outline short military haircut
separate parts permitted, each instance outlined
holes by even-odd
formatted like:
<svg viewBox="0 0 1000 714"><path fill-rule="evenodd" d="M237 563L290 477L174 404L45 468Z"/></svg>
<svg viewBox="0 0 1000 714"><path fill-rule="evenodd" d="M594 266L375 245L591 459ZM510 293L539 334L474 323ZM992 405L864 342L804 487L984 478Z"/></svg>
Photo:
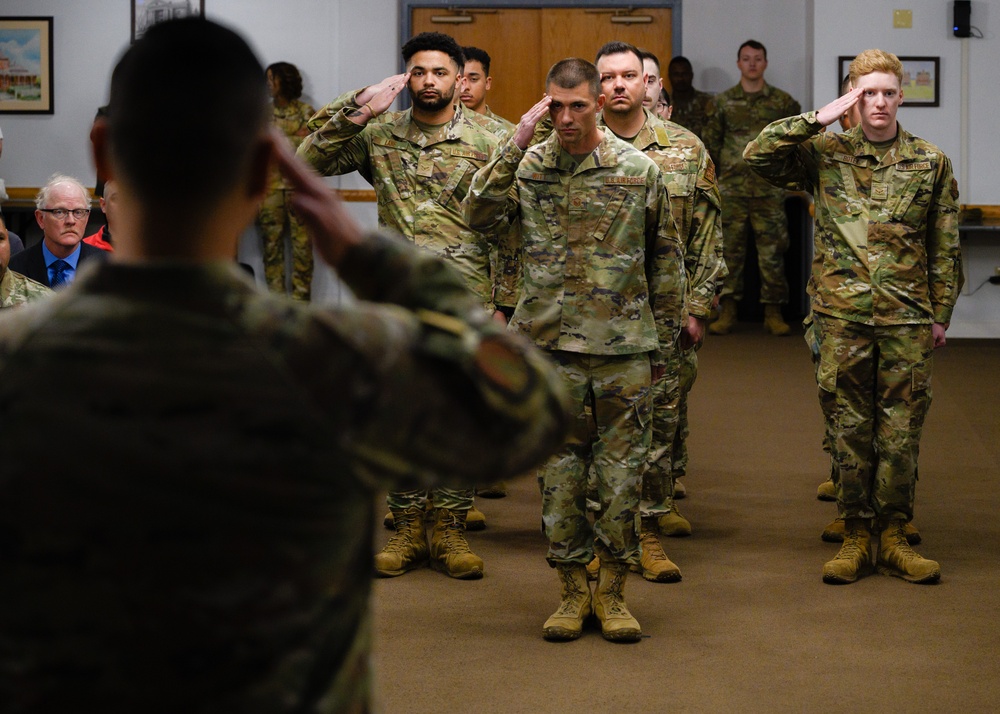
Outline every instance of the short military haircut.
<svg viewBox="0 0 1000 714"><path fill-rule="evenodd" d="M270 65L265 69L277 80L281 96L287 100L294 100L302 97L303 85L301 74L296 66L287 62L278 62Z"/></svg>
<svg viewBox="0 0 1000 714"><path fill-rule="evenodd" d="M206 214L219 200L247 178L252 161L267 130L271 112L263 68L245 41L232 30L198 16L158 23L126 51L113 72L107 120L109 145L115 168L145 208ZM164 220L169 220L170 212L164 212Z"/></svg>
<svg viewBox="0 0 1000 714"><path fill-rule="evenodd" d="M447 54L455 64L460 74L464 69L465 58L461 46L449 35L437 32L423 32L408 40L402 47L402 57L407 64L414 54L424 51L438 51Z"/></svg>
<svg viewBox="0 0 1000 714"><path fill-rule="evenodd" d="M896 55L877 49L868 49L858 54L849 66L849 78L852 84L856 85L859 78L874 72L883 72L895 75L898 81L902 84L903 67L901 62Z"/></svg>
<svg viewBox="0 0 1000 714"><path fill-rule="evenodd" d="M693 66L689 59L684 56L679 55L672 58L668 65L668 72L673 66L678 65L685 65L688 69L693 71Z"/></svg>
<svg viewBox="0 0 1000 714"><path fill-rule="evenodd" d="M644 54L636 47L629 43L621 41L613 41L605 44L598 50L595 59L595 65L602 57L617 54L623 54L630 53L635 55L641 67Z"/></svg>
<svg viewBox="0 0 1000 714"><path fill-rule="evenodd" d="M846 94L850 91L851 85L851 79L850 74L846 74L841 81L840 92L841 97Z"/></svg>
<svg viewBox="0 0 1000 714"><path fill-rule="evenodd" d="M640 48L637 50L642 60L651 60L656 66L659 73L661 65L659 60L657 56L653 53L645 49Z"/></svg>
<svg viewBox="0 0 1000 714"><path fill-rule="evenodd" d="M743 48L748 47L762 52L765 60L767 59L767 51L765 46L757 40L749 39L740 45L737 56L739 58Z"/></svg>
<svg viewBox="0 0 1000 714"><path fill-rule="evenodd" d="M481 65L485 76L490 76L491 57L486 51L480 48L472 46L465 46L461 48L466 62L471 61L478 61Z"/></svg>
<svg viewBox="0 0 1000 714"><path fill-rule="evenodd" d="M52 175L47 181L45 185L41 188L36 196L35 203L37 209L50 208L49 203L51 196L52 190L58 185L64 184L74 186L79 192L86 203L90 206L90 195L83 183L74 177L57 173Z"/></svg>
<svg viewBox="0 0 1000 714"><path fill-rule="evenodd" d="M659 101L663 103L667 106L671 106L671 101L670 96L666 89L661 88L659 96Z"/></svg>
<svg viewBox="0 0 1000 714"><path fill-rule="evenodd" d="M550 68L545 81L546 90L552 85L565 89L572 89L584 83L588 84L592 96L596 99L600 94L600 76L595 65L581 58L567 58L557 62Z"/></svg>

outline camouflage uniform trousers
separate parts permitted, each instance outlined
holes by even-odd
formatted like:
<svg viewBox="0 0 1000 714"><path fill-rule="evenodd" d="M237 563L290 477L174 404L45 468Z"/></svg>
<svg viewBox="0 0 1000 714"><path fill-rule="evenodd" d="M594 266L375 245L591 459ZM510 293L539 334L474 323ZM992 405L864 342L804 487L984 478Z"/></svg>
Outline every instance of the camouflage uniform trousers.
<svg viewBox="0 0 1000 714"><path fill-rule="evenodd" d="M542 526L549 543L547 558L550 565L565 563L589 563L596 553L604 562L638 563L640 482L651 440L651 378L649 356L645 353L619 356L591 355L555 351L550 354L568 392L575 417L571 433L563 447L538 470L537 475L542 497ZM586 506L588 464L592 464L597 480L597 494L601 509L591 526ZM585 406L592 399L593 429Z"/></svg>
<svg viewBox="0 0 1000 714"><path fill-rule="evenodd" d="M785 272L784 256L789 246L789 234L783 199L779 197L753 198L724 195L722 206L724 259L730 273L725 279L721 296L742 300L744 288L744 273L749 235L752 231L756 244L761 281L761 304L784 304L788 302L789 289Z"/></svg>
<svg viewBox="0 0 1000 714"><path fill-rule="evenodd" d="M434 509L444 508L450 510L468 511L472 508L474 491L470 489L437 488L430 490L389 491L387 495L387 505L391 510L400 509L416 508L425 509L429 506Z"/></svg>
<svg viewBox="0 0 1000 714"><path fill-rule="evenodd" d="M813 362L817 383L819 383L820 349L818 332L812 311L803 319L804 339L810 351L810 355ZM829 427L829 423L825 421L822 448L825 453L832 456L832 447L833 439ZM830 478L836 483L838 479L837 470L831 458L831 471Z"/></svg>
<svg viewBox="0 0 1000 714"><path fill-rule="evenodd" d="M286 294L284 233L287 226L292 248L292 298L309 302L313 272L313 250L306 229L298 220L290 205L291 191L283 189L271 189L262 204L258 216L263 242L263 259L266 283L272 292Z"/></svg>
<svg viewBox="0 0 1000 714"><path fill-rule="evenodd" d="M688 395L697 377L697 356L696 347L686 350L678 349L676 363L669 366L661 379L653 385L653 432L647 470L643 476L641 510L641 516L662 516L673 510L675 481L686 473L688 458L686 442L690 432L687 411Z"/></svg>
<svg viewBox="0 0 1000 714"><path fill-rule="evenodd" d="M816 313L814 317L820 348L820 364L818 369L819 397L832 444L834 467L837 473L839 516L846 518L912 519L920 435L932 398L930 382L933 360L933 338L930 324L916 324L873 327Z"/></svg>

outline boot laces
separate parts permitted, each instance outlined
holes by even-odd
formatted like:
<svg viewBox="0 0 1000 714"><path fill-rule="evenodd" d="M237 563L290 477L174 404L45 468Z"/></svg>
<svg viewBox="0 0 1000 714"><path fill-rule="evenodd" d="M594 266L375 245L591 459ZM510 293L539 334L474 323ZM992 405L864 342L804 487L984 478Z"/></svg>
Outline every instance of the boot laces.
<svg viewBox="0 0 1000 714"><path fill-rule="evenodd" d="M442 518L441 523L443 530L441 541L447 551L454 554L469 553L471 552L463 532L463 527L459 520L458 516L449 512Z"/></svg>
<svg viewBox="0 0 1000 714"><path fill-rule="evenodd" d="M606 605L606 615L628 615L625 605L622 593L624 576L624 572L615 572L612 576L606 591L607 596Z"/></svg>
<svg viewBox="0 0 1000 714"><path fill-rule="evenodd" d="M923 560L922 556L915 552L910 545L906 537L904 526L902 520L898 524L893 526L890 532L890 537L892 540L892 546L897 556L903 560Z"/></svg>
<svg viewBox="0 0 1000 714"><path fill-rule="evenodd" d="M863 556L861 545L862 536L859 530L851 530L845 534L843 544L837 556L837 559L852 560L857 559Z"/></svg>

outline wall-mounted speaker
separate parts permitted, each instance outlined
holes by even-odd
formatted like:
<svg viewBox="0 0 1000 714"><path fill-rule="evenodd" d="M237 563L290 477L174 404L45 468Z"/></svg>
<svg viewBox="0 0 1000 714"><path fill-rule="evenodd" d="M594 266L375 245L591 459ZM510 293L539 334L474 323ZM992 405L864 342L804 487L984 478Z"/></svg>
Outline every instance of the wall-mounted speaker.
<svg viewBox="0 0 1000 714"><path fill-rule="evenodd" d="M954 0L953 15L953 33L955 37L966 38L971 36L971 0Z"/></svg>

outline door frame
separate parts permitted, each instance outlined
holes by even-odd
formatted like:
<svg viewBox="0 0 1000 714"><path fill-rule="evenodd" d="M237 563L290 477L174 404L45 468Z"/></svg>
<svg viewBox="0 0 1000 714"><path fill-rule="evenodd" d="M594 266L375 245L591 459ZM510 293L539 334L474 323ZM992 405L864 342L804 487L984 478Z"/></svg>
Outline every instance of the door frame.
<svg viewBox="0 0 1000 714"><path fill-rule="evenodd" d="M462 8L523 8L532 9L555 8L575 8L584 9L600 7L617 7L623 10L640 10L644 8L667 8L672 10L671 21L671 45L674 55L682 54L681 32L682 20L682 0L628 0L624 3L619 0L399 0L400 14L400 36L398 45L412 36L411 10L418 8L439 8L443 11L450 11ZM405 64L400 57L400 72L405 71Z"/></svg>

